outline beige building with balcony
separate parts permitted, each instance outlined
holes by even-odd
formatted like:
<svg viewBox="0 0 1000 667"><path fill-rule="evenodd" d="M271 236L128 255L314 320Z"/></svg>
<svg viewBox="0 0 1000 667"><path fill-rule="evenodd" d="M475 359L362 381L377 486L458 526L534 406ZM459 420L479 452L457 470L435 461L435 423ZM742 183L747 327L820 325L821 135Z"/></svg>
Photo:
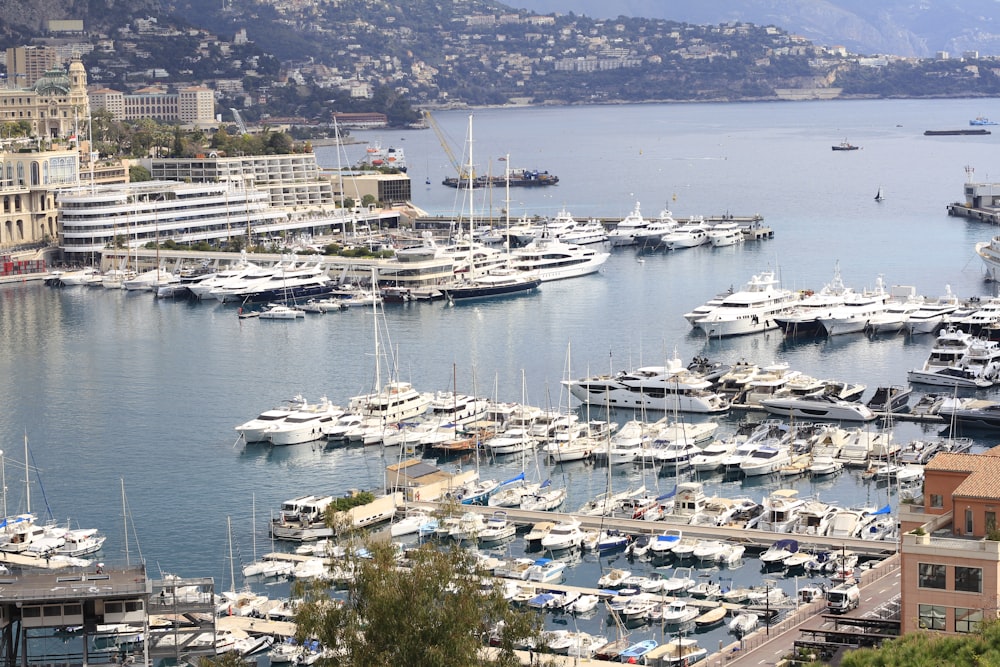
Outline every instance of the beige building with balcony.
<svg viewBox="0 0 1000 667"><path fill-rule="evenodd" d="M902 632L926 629L947 634L974 633L985 618L997 618L1000 599L1000 541L996 540L997 517L1000 510L1000 445L982 454L939 453L925 466L924 505L901 505L900 516L902 534L901 551Z"/></svg>

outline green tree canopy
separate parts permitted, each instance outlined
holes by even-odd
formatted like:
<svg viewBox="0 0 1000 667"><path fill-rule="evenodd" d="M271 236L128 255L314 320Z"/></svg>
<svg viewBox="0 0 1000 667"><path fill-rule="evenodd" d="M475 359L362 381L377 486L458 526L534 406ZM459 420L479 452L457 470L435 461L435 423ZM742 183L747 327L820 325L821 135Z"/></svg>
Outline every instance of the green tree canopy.
<svg viewBox="0 0 1000 667"><path fill-rule="evenodd" d="M358 667L389 665L396 667L460 667L489 664L501 666L520 664L512 651L519 641L540 636L541 619L537 615L512 609L503 597L498 586L485 595L480 589L480 576L471 553L456 546L442 550L426 544L408 553L409 567L399 567L395 546L385 542L366 544L366 557L349 558L345 567L352 572L343 602L332 601L327 590L321 586L309 589L296 617L300 641L313 636L333 652L330 665ZM504 629L498 655L491 664L483 655L484 637L498 622Z"/></svg>

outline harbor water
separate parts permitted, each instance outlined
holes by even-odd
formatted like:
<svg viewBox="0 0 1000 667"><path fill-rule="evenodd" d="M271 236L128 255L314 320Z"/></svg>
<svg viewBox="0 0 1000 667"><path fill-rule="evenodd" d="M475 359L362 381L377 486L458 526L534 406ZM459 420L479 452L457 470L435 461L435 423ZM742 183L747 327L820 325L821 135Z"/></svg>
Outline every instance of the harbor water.
<svg viewBox="0 0 1000 667"><path fill-rule="evenodd" d="M946 216L945 204L960 199L968 165L978 181L989 181L997 137L924 137L924 129L964 125L982 109L983 100L891 101L783 104L673 105L481 110L474 113L475 153L500 170L496 157L509 154L511 166L550 170L561 178L558 186L511 192L511 215L553 215L563 207L577 217L626 215L639 202L648 217L668 206L676 216L761 214L775 238L739 246L647 253L617 248L598 275L544 284L535 294L452 306L440 302L385 305L382 346L392 357L378 366L426 391L457 390L520 402L524 375L528 403L548 407L573 405L560 385L563 379L699 355L723 361L783 362L811 375L865 383L870 387L905 383L907 371L925 360L932 337L850 335L792 341L775 332L720 340L693 333L681 314L766 269L777 271L785 287L816 290L831 279L837 263L848 287L912 284L920 294L991 295L973 245L994 235L993 227ZM375 384L374 330L371 310L357 309L294 321L239 320L234 307L88 288L54 289L35 283L0 287L0 409L6 426L0 434L9 513L24 509L24 442L34 467L30 510L84 527L98 526L110 536L101 557L113 564L143 558L151 572L216 577L219 589L231 585L227 516L241 561L270 549L266 518L286 499L305 493L381 487L385 466L399 460L398 448L330 446L323 442L279 448L242 445L232 427L299 393L314 402L324 395L342 405ZM405 148L415 204L434 214L455 214L465 209L461 192L439 184L450 168L433 132L387 130L360 138ZM506 478L526 467L573 489L566 507L572 510L607 487L607 470L582 462L558 466L512 457L497 462L468 457L441 465L479 466L483 477ZM796 481L801 494L845 505L894 503L889 490L849 472L819 483ZM671 490L677 481L669 471L615 468L611 485ZM766 478L749 485L708 477L706 493L760 498L789 482ZM569 575L569 583L593 586L610 561L585 554ZM467 112L436 113L440 126L462 142ZM940 425L897 424L897 441L939 431ZM760 581L759 564L749 561L729 574L737 584ZM496 192L475 202L480 215L499 215L505 194ZM337 149L319 148L321 164L337 166ZM745 415L714 417L725 434ZM364 143L346 147L343 162L359 159ZM830 151L846 137L860 151ZM602 612L581 629L598 629L607 619ZM725 630L708 635L702 644L713 649ZM975 434L978 449L993 444L989 435ZM517 538L509 553L524 549ZM873 201L880 186L886 200Z"/></svg>

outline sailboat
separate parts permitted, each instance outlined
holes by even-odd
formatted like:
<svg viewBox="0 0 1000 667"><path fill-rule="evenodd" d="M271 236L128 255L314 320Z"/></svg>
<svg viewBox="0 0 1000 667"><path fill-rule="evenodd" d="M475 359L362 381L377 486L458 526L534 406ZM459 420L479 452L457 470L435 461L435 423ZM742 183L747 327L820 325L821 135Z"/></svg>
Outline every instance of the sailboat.
<svg viewBox="0 0 1000 667"><path fill-rule="evenodd" d="M883 192L881 186L879 186L875 195L874 200L877 202L881 202L884 198Z"/></svg>
<svg viewBox="0 0 1000 667"><path fill-rule="evenodd" d="M541 282L540 278L536 275L513 269L509 265L490 269L480 274L475 274L475 267L470 256L469 277L441 288L448 301L488 298L528 292L536 289ZM474 226L472 220L474 182L472 156L472 115L470 115L468 134L469 155L468 176L468 197L470 209L469 224L469 235L471 240ZM509 180L509 167L507 172Z"/></svg>

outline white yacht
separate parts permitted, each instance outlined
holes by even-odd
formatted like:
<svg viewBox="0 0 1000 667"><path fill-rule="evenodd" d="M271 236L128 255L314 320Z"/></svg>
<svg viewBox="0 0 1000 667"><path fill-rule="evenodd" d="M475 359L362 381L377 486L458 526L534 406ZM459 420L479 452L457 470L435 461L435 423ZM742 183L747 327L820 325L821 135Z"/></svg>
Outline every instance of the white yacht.
<svg viewBox="0 0 1000 667"><path fill-rule="evenodd" d="M828 335L836 335L863 332L866 328L872 317L885 312L890 295L885 288L881 274L877 279L876 285L874 289L861 292L853 292L845 298L844 304L819 317L818 320Z"/></svg>
<svg viewBox="0 0 1000 667"><path fill-rule="evenodd" d="M943 325L945 318L956 311L960 305L958 297L951 293L950 286L946 286L946 293L934 300L925 299L923 304L915 311L911 313L904 329L911 334L933 333Z"/></svg>
<svg viewBox="0 0 1000 667"><path fill-rule="evenodd" d="M322 439L326 437L322 426L332 423L344 414L344 410L330 402L326 397L322 397L316 405L307 406L289 415L267 432L267 439L274 445L293 445Z"/></svg>
<svg viewBox="0 0 1000 667"><path fill-rule="evenodd" d="M719 413L729 409L729 402L722 396L712 390L712 383L699 374L689 371L676 355L663 366L648 366L620 372L613 376L599 375L563 382L574 396L585 404L618 408L661 410L668 412Z"/></svg>
<svg viewBox="0 0 1000 667"><path fill-rule="evenodd" d="M975 250L983 262L986 272L988 278L994 282L1000 280L1000 236L995 236L989 241L979 242L975 244Z"/></svg>
<svg viewBox="0 0 1000 667"><path fill-rule="evenodd" d="M521 248L516 248L511 251L509 264L512 269L536 276L543 282L582 276L597 272L606 261L610 255L593 248L564 242L551 238L539 238Z"/></svg>
<svg viewBox="0 0 1000 667"><path fill-rule="evenodd" d="M737 222L722 222L713 226L708 232L709 242L714 247L721 247L735 245L741 243L745 240L745 236L741 227Z"/></svg>
<svg viewBox="0 0 1000 667"><path fill-rule="evenodd" d="M432 398L431 394L418 392L409 382L393 381L385 384L372 393L356 396L350 399L348 411L362 415L366 420L384 423L398 422L424 414L430 406Z"/></svg>
<svg viewBox="0 0 1000 667"><path fill-rule="evenodd" d="M911 316L917 311L922 308L925 302L924 298L916 295L916 288L912 286L905 286L895 285L890 290L891 298L886 304L885 310L870 317L866 328L869 333L874 334L897 333L904 330Z"/></svg>
<svg viewBox="0 0 1000 667"><path fill-rule="evenodd" d="M722 303L708 314L692 324L710 337L720 337L755 333L779 327L774 318L777 314L791 307L799 298L798 292L779 287L775 272L768 271L754 276L741 290L732 293L723 298Z"/></svg>
<svg viewBox="0 0 1000 667"><path fill-rule="evenodd" d="M264 277L246 281L240 286L223 289L217 288L210 293L215 294L217 299L223 302L254 303L283 303L297 301L304 302L311 298L324 297L332 293L336 286L335 282L328 276L322 260L311 264L283 267Z"/></svg>
<svg viewBox="0 0 1000 667"><path fill-rule="evenodd" d="M608 233L608 241L612 247L616 247L632 245L636 243L636 234L648 225L649 221L642 217L640 210L640 205L637 201L634 210L619 222L617 226Z"/></svg>
<svg viewBox="0 0 1000 667"><path fill-rule="evenodd" d="M772 474L791 461L790 449L786 446L761 445L750 452L739 466L741 473L746 477L762 476Z"/></svg>
<svg viewBox="0 0 1000 667"><path fill-rule="evenodd" d="M197 282L188 285L188 289L196 299L201 300L211 297L212 290L222 286L228 281L241 279L255 272L261 272L263 268L258 265L241 259L239 263L230 268L216 272Z"/></svg>
<svg viewBox="0 0 1000 667"><path fill-rule="evenodd" d="M822 314L830 314L833 309L843 305L847 299L854 293L852 289L845 286L842 280L838 262L835 268L833 279L818 291L805 290L802 297L792 308L774 317L779 326L787 335L814 334L823 330L818 318Z"/></svg>
<svg viewBox="0 0 1000 667"><path fill-rule="evenodd" d="M546 536L542 538L541 545L543 550L553 552L581 546L584 537L584 533L578 521L568 521L555 524Z"/></svg>
<svg viewBox="0 0 1000 667"><path fill-rule="evenodd" d="M132 291L155 291L159 286L174 283L180 283L180 278L163 267L144 272L122 282L122 286L125 290Z"/></svg>
<svg viewBox="0 0 1000 667"><path fill-rule="evenodd" d="M949 327L938 334L927 359L921 367L908 371L907 377L909 382L939 386L974 387L989 387L993 381L982 377L964 366L964 360L976 338L956 327Z"/></svg>
<svg viewBox="0 0 1000 667"><path fill-rule="evenodd" d="M773 532L786 533L790 532L797 522L800 510L806 502L798 497L798 491L794 489L780 489L773 492L763 500L763 509L758 526L761 530Z"/></svg>
<svg viewBox="0 0 1000 667"><path fill-rule="evenodd" d="M661 238L661 245L671 250L695 247L707 244L711 242L709 234L709 227L702 222L696 219L692 220L679 226L671 232L664 234Z"/></svg>
<svg viewBox="0 0 1000 667"><path fill-rule="evenodd" d="M875 413L865 405L859 402L846 401L824 394L800 396L775 396L761 400L760 405L770 413L801 418L840 421L873 421L876 417Z"/></svg>
<svg viewBox="0 0 1000 667"><path fill-rule="evenodd" d="M427 420L436 424L440 427L466 424L485 419L490 403L488 399L451 391L439 391L433 395L427 413Z"/></svg>
<svg viewBox="0 0 1000 667"><path fill-rule="evenodd" d="M266 410L254 418L235 427L246 443L257 442L266 442L268 432L296 411L307 406L306 400L300 394L287 401L282 405L270 410Z"/></svg>
<svg viewBox="0 0 1000 667"><path fill-rule="evenodd" d="M575 226L565 232L559 237L561 241L571 244L582 245L587 245L600 244L608 241L608 233L606 227L598 220L594 219L584 223L577 222Z"/></svg>
<svg viewBox="0 0 1000 667"><path fill-rule="evenodd" d="M635 234L635 244L643 248L654 248L660 245L664 235L671 233L676 230L679 224L668 210L664 210L661 214L660 218L649 223L646 227Z"/></svg>

